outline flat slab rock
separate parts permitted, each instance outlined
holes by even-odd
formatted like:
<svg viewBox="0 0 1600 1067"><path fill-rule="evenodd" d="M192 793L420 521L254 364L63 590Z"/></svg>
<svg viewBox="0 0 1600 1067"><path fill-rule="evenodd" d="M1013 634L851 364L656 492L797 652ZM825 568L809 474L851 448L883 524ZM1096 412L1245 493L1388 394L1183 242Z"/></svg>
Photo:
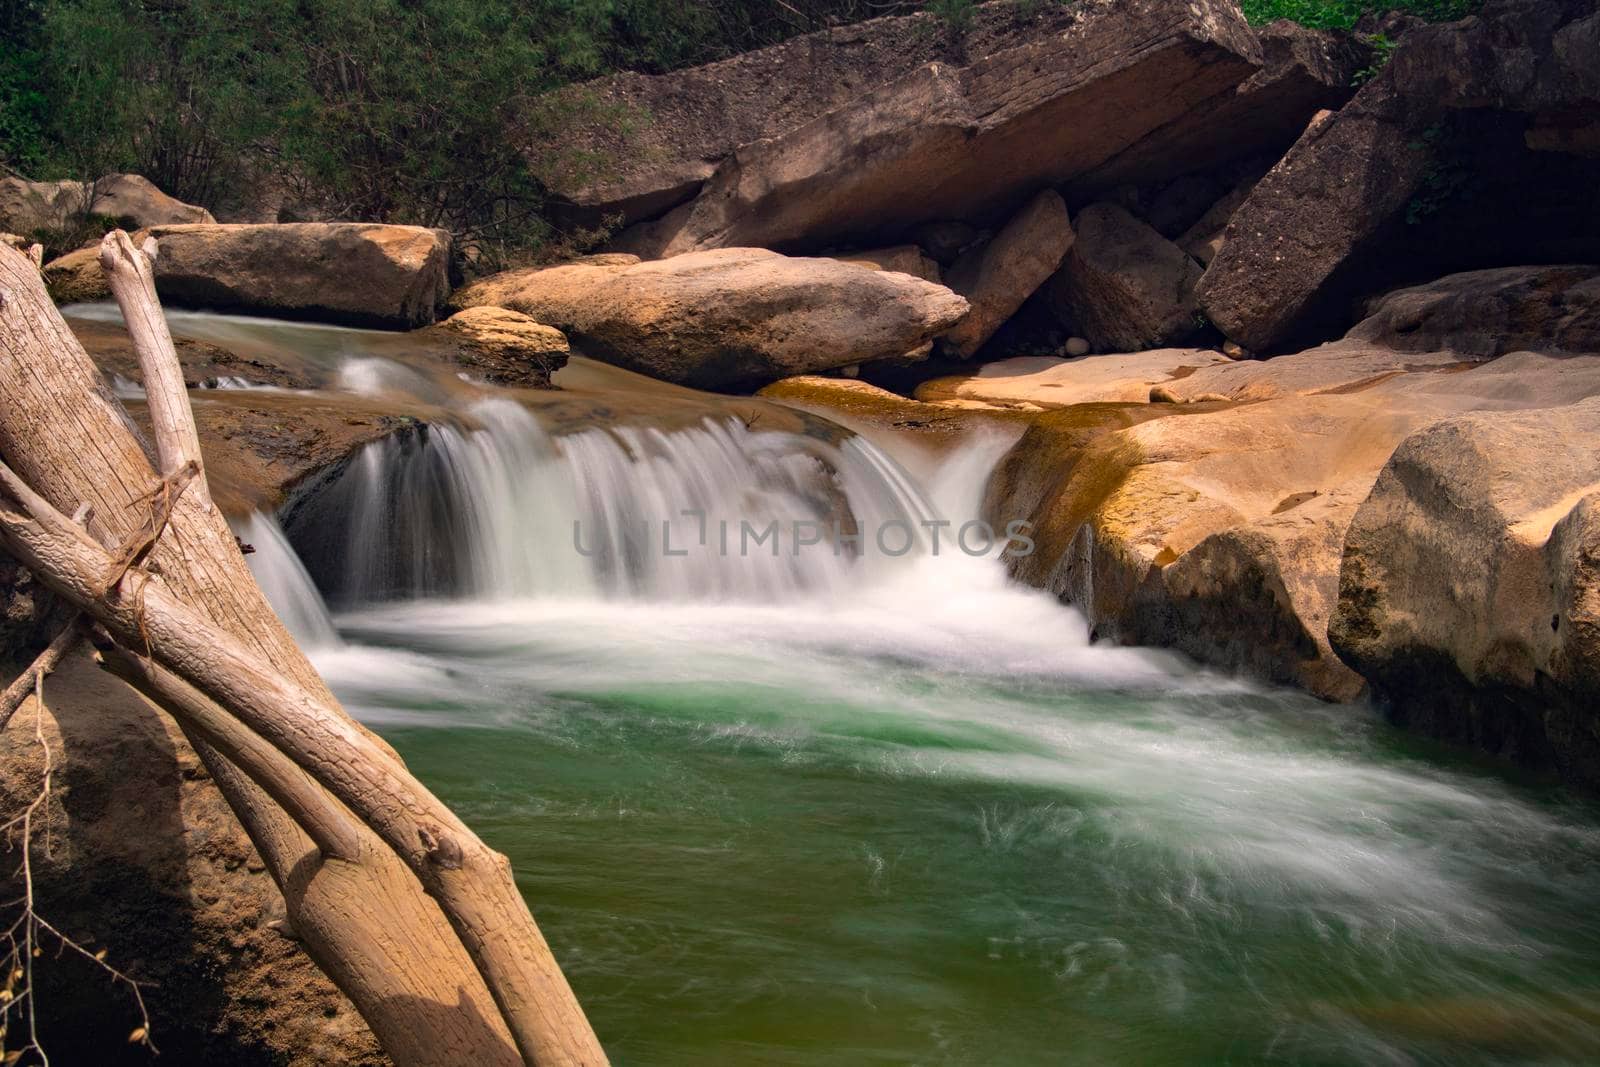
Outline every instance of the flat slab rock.
<svg viewBox="0 0 1600 1067"><path fill-rule="evenodd" d="M1271 47L1228 0L1130 0L1124 3L1073 6L1068 24L959 64L931 63L912 70L800 125L742 144L724 157L693 200L622 234L618 246L651 257L740 244L802 251L849 240L903 239L922 223L955 219L995 226L1043 188L1056 187L1078 203L1121 185L1163 179L1290 142L1316 107L1336 106L1347 95L1354 54L1333 36L1298 28L1279 28L1269 36L1302 39L1305 47Z"/></svg>
<svg viewBox="0 0 1600 1067"><path fill-rule="evenodd" d="M1214 353L1174 350L1068 360L1014 360L925 386L918 398L1032 412L1027 433L998 468L989 494L992 506L1030 513L1041 550L1015 564L1017 577L1081 605L1102 638L1177 647L1203 660L1304 687L1329 699L1351 699L1363 691L1367 680L1336 653L1327 632L1337 604L1346 531L1401 442L1443 419L1474 412L1523 412L1541 408L1587 413L1569 406L1600 395L1600 356L1515 352L1490 360L1469 360L1454 352L1402 353L1354 339L1267 361L1228 362Z"/></svg>

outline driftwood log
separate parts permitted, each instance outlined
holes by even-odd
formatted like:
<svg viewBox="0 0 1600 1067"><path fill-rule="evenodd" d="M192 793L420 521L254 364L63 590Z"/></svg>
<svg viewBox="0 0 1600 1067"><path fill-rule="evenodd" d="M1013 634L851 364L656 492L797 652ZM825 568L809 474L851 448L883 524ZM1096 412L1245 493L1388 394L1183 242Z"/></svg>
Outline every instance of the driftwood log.
<svg viewBox="0 0 1600 1067"><path fill-rule="evenodd" d="M6 247L0 252L0 543L92 623L103 663L173 716L203 759L283 892L288 913L314 960L352 1000L391 1057L400 1065L601 1064L605 1055L514 884L509 866L412 777L394 752L346 714L266 603L210 495L182 373L154 289L151 264L158 247L138 248L119 230L106 237L100 256L141 363L156 441L153 456L50 301L30 260Z"/></svg>

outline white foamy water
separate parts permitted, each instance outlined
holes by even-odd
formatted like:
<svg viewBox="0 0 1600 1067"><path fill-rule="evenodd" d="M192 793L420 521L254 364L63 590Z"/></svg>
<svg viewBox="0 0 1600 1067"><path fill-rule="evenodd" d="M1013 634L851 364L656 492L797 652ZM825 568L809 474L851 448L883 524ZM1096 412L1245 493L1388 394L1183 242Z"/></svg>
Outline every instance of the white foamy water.
<svg viewBox="0 0 1600 1067"><path fill-rule="evenodd" d="M1008 580L1000 559L959 552L951 534L975 515L1005 439L973 442L939 462L857 439L838 444L717 421L684 431L594 430L552 440L519 405L490 395L453 426L436 425L372 445L310 503L242 528L259 581L348 708L392 738L414 767L511 859L600 1032L620 1062L1586 1064L1600 1057L1599 837L1593 811L1409 749L1367 709L1329 705L1210 672L1165 652L1093 644L1077 611ZM904 522L915 534L906 553L795 544L794 521L869 531ZM345 365L354 391L407 389L390 364ZM778 540L739 552L738 526L776 523Z"/></svg>

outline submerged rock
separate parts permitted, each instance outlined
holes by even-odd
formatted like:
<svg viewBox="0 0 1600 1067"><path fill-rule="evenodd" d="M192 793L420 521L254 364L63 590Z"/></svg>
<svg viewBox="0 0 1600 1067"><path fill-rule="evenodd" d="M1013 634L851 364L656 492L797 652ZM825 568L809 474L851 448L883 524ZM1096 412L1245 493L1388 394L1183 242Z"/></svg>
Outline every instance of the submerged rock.
<svg viewBox="0 0 1600 1067"><path fill-rule="evenodd" d="M431 324L449 292L450 236L444 231L418 227L351 223L294 223L160 226L149 230L160 246L155 268L158 295L171 305L251 312L361 326L405 328Z"/></svg>
<svg viewBox="0 0 1600 1067"><path fill-rule="evenodd" d="M958 322L968 309L967 302L945 288L908 275L872 270L834 260L787 257L761 249L726 249L621 267L572 266L509 272L485 279L458 292L455 302L467 307L489 304L512 308L563 330L583 353L662 380L703 388L731 387L902 355Z"/></svg>
<svg viewBox="0 0 1600 1067"><path fill-rule="evenodd" d="M1404 440L1353 517L1344 547L1337 609L1330 636L1340 655L1365 676L1402 724L1536 765L1553 766L1591 785L1600 783L1600 526L1600 398L1558 408L1468 415L1433 424Z"/></svg>

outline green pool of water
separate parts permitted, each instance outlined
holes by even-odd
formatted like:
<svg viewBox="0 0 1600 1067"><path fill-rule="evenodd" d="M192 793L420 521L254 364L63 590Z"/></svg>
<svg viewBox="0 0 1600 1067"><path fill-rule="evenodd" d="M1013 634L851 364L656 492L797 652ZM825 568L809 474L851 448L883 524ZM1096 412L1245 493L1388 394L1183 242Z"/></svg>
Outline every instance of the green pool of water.
<svg viewBox="0 0 1600 1067"><path fill-rule="evenodd" d="M1154 654L1087 646L1077 617L1045 598L997 586L958 605L736 607L590 603L410 606L341 620L352 647L318 659L346 702L396 744L415 771L513 863L523 890L615 1063L847 1064L1588 1063L1600 1061L1600 837L1593 810L1409 746L1366 712L1238 684Z"/></svg>

